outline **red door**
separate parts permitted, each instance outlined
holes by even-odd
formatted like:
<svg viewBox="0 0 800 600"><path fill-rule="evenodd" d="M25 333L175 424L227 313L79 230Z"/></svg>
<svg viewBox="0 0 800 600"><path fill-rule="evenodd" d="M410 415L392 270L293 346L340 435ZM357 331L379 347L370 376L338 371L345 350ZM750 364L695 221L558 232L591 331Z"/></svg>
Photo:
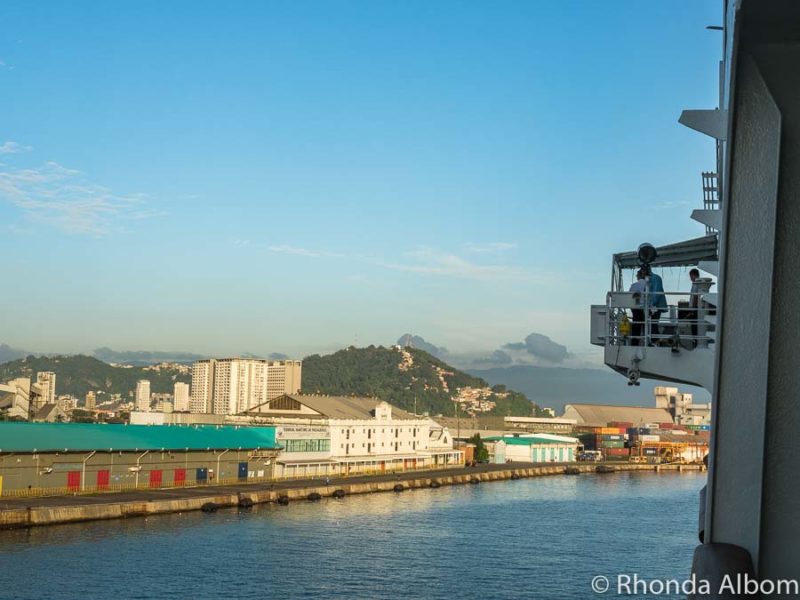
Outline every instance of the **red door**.
<svg viewBox="0 0 800 600"><path fill-rule="evenodd" d="M69 471L67 474L67 486L69 491L76 491L80 490L81 478L81 471Z"/></svg>
<svg viewBox="0 0 800 600"><path fill-rule="evenodd" d="M161 470L151 470L149 473L149 488L156 488L161 487L162 483L162 479L163 471Z"/></svg>
<svg viewBox="0 0 800 600"><path fill-rule="evenodd" d="M180 468L174 470L174 486L181 486L185 485L186 477L186 469Z"/></svg>
<svg viewBox="0 0 800 600"><path fill-rule="evenodd" d="M97 474L96 486L98 490L104 490L108 488L110 479L110 470L99 470Z"/></svg>

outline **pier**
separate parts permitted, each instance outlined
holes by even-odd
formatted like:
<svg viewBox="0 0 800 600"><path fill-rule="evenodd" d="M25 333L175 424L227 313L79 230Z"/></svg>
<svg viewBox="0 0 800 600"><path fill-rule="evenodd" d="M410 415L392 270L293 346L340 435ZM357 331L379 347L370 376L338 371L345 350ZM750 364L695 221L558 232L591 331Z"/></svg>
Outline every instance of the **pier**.
<svg viewBox="0 0 800 600"><path fill-rule="evenodd" d="M341 498L351 495L385 492L395 492L452 485L474 484L553 475L591 475L601 476L605 473L622 472L705 471L704 465L666 464L645 464L610 462L604 463L535 464L530 463L494 465L488 464L470 468L460 468L381 475L332 478L327 486L321 479L309 479L262 483L138 490L113 493L27 498L11 498L0 500L0 529L22 528L90 521L136 517L200 510L216 510L221 508L248 507L256 504L314 500L328 497Z"/></svg>

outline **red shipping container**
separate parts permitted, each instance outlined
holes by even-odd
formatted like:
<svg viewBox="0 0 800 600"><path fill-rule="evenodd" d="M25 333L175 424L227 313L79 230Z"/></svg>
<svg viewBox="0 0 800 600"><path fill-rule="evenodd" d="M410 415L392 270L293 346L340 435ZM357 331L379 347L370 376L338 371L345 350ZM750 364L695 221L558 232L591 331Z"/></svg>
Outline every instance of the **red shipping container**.
<svg viewBox="0 0 800 600"><path fill-rule="evenodd" d="M96 486L98 490L104 490L108 488L110 479L110 470L101 470L97 472Z"/></svg>
<svg viewBox="0 0 800 600"><path fill-rule="evenodd" d="M70 491L76 491L80 490L81 480L81 471L69 471L67 474L67 486Z"/></svg>
<svg viewBox="0 0 800 600"><path fill-rule="evenodd" d="M606 455L611 456L628 456L630 451L626 448L604 448L603 451Z"/></svg>
<svg viewBox="0 0 800 600"><path fill-rule="evenodd" d="M162 470L153 470L149 472L149 487L154 488L161 487L163 474Z"/></svg>
<svg viewBox="0 0 800 600"><path fill-rule="evenodd" d="M181 486L185 485L186 477L186 469L180 468L174 470L174 486Z"/></svg>

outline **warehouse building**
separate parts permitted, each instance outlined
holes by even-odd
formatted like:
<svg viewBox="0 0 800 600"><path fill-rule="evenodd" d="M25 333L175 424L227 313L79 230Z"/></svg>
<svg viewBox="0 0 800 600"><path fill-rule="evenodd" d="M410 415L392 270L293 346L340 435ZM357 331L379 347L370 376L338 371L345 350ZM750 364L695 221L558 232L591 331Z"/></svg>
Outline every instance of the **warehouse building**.
<svg viewBox="0 0 800 600"><path fill-rule="evenodd" d="M575 461L578 447L580 443L578 439L570 437L544 434L526 434L524 435L508 435L500 437L489 437L484 440L487 444L493 462L498 464L518 462L531 463L570 462Z"/></svg>
<svg viewBox="0 0 800 600"><path fill-rule="evenodd" d="M218 427L152 426L56 423L7 423L0 423L0 495L56 494L142 488L157 488L189 486L238 481L258 481L272 478L275 460L279 450L274 427Z"/></svg>
<svg viewBox="0 0 800 600"><path fill-rule="evenodd" d="M414 415L377 398L342 396L284 394L230 419L241 419L242 423L276 425L278 443L284 448L277 461L276 477L290 477L344 475L359 473L376 473L437 468L463 464L464 453L454 448L453 438L448 429L427 417Z"/></svg>
<svg viewBox="0 0 800 600"><path fill-rule="evenodd" d="M564 410L563 419L573 419L578 427L586 425L603 427L612 422L623 422L632 423L636 426L643 426L647 424L672 423L673 418L669 411L664 408L659 408L628 406L620 406L593 404L566 404Z"/></svg>

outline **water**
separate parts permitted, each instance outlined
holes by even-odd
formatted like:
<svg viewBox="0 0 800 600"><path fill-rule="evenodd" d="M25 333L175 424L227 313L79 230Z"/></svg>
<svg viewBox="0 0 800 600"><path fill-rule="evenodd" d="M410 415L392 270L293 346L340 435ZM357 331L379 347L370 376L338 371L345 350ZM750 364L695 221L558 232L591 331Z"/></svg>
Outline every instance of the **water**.
<svg viewBox="0 0 800 600"><path fill-rule="evenodd" d="M705 482L704 473L622 473L611 475L555 476L476 485L328 499L318 503L297 502L287 507L264 505L249 511L225 510L213 514L195 513L0 532L0 600L89 600L330 598L535 599L595 598L589 583L595 575L637 574L644 579L685 579L696 542L697 493Z"/></svg>

